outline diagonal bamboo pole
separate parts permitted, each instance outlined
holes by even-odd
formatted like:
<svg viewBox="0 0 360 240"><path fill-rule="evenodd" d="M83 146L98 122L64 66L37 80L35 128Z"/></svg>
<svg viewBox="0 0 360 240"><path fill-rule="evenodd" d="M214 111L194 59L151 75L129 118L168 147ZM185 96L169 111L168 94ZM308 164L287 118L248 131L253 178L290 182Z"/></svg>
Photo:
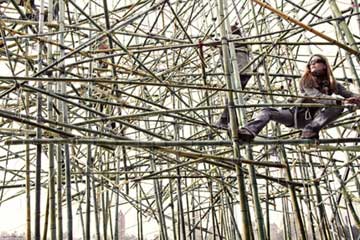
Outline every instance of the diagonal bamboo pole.
<svg viewBox="0 0 360 240"><path fill-rule="evenodd" d="M354 54L358 59L359 55L359 51L355 50L352 48L346 45L341 43L330 37L299 21L274 8L270 5L266 3L262 2L258 0L250 0L252 1L263 7L267 9L284 19L297 25L298 25L308 31L311 32L327 41L328 41L352 54Z"/></svg>

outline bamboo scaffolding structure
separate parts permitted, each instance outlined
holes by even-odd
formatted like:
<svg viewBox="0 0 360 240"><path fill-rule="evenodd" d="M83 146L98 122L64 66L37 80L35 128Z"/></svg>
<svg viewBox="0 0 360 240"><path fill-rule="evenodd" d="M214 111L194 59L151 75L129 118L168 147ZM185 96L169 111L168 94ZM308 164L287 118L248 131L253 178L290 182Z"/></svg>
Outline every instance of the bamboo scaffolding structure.
<svg viewBox="0 0 360 240"><path fill-rule="evenodd" d="M359 110L354 106L293 103L301 96L299 84L305 66L311 54L320 53L329 59L336 79L351 91L357 92L359 64L359 1L279 1L191 0L187 1L147 0L66 1L62 0L11 1L0 1L0 70L0 216L0 233L14 231L25 234L26 239L127 239L225 239L356 239L359 229L359 137ZM237 129L253 118L261 108L292 108L296 107L323 108L344 108L344 115L321 130L320 140L300 140L298 130L270 123L250 144L237 139ZM230 112L230 130L221 129L215 124L223 109L229 106ZM238 67L237 51L244 48L249 52L249 59L242 69ZM230 33L234 24L240 29L242 36ZM244 74L250 78L245 87L240 84Z"/></svg>

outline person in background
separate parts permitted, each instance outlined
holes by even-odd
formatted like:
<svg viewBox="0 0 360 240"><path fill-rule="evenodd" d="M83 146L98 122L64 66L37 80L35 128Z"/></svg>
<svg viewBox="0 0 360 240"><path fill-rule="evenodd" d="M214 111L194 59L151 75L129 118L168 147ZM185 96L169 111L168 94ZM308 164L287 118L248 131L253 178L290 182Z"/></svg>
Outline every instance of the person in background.
<svg viewBox="0 0 360 240"><path fill-rule="evenodd" d="M107 42L108 40L106 36L104 36L99 40L99 44L97 50L101 50L97 53L97 56L95 57L99 57L104 59L102 59L99 60L97 66L99 68L105 69L108 68L109 62L108 64L108 59L104 58L102 57L104 57L108 55L109 53L110 52L106 51L110 49L108 44Z"/></svg>
<svg viewBox="0 0 360 240"><path fill-rule="evenodd" d="M246 66L249 64L250 60L250 50L248 46L246 45L235 42L234 44L237 63L238 69L240 71ZM239 75L240 80L242 89L244 89L246 86L251 76L248 72L251 71L249 66L245 71L241 72ZM242 35L240 28L236 24L231 26L231 31L232 33L231 37L234 38L242 37L243 33Z"/></svg>
<svg viewBox="0 0 360 240"><path fill-rule="evenodd" d="M325 107L321 108L299 107L295 107L287 109L265 108L260 111L253 120L249 122L243 127L238 130L238 136L241 141L250 142L267 124L271 120L284 125L288 127L292 127L302 129L302 133L301 138L306 139L318 139L320 130L325 126L339 117L343 111L345 107ZM304 98L299 99L296 103L313 103L339 105L360 105L360 95L347 90L339 83L335 79L328 61L324 55L316 54L310 57L300 82L300 89ZM229 119L229 111L227 107L222 114L216 125L221 128L228 127ZM341 100L332 94L341 95L344 99Z"/></svg>

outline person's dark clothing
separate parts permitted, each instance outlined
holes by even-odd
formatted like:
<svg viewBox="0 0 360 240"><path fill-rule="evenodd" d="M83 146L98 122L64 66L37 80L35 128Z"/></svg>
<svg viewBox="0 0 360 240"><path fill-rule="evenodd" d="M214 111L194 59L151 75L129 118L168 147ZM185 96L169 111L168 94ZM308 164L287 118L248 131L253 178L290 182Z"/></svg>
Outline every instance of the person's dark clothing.
<svg viewBox="0 0 360 240"><path fill-rule="evenodd" d="M254 120L250 121L244 128L251 132L254 136L257 135L270 120L283 124L288 127L294 127L308 131L317 132L329 123L333 121L343 113L343 108L317 108L295 107L290 109L285 109L265 108L261 110ZM320 86L322 90L314 88L302 88L303 96L308 97L314 97L310 99L306 98L301 99L295 103L301 103L310 102L324 104L332 104L336 105L337 101L335 98L329 99L332 93L326 90L324 86ZM345 89L341 84L337 83L335 93L345 98L354 97L359 95ZM327 99L316 99L318 98L329 98Z"/></svg>

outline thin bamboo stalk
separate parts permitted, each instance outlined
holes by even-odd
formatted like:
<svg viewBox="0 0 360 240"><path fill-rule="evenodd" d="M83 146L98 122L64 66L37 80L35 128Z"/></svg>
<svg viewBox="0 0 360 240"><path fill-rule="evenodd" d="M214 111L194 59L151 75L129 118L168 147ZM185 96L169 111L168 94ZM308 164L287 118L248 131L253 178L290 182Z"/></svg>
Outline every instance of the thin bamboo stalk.
<svg viewBox="0 0 360 240"><path fill-rule="evenodd" d="M231 141L224 140L222 141L209 140L201 141L154 141L154 142L130 140L122 140L100 139L78 138L71 137L73 138L49 138L35 139L37 138L26 140L27 139L19 140L6 140L4 144L9 145L36 144L47 144L51 143L58 144L87 144L106 145L125 146L129 146L143 148L149 148L171 146L205 146L209 145L222 146L231 146ZM318 140L312 139L308 139L268 140L255 140L250 144L255 145L293 145L306 144L310 147L318 148L320 144L343 143L356 143L360 142L360 138L341 138L337 139L322 139ZM217 159L221 159L220 157L203 155L202 154L198 155L194 153L189 153L189 155L198 156L198 157L205 156L211 158ZM241 159L237 160L234 160L239 162L243 161L247 163L252 163L256 165L264 165L260 162L245 161ZM329 151L340 150L340 147L334 147L329 146ZM274 166L282 166L280 165L274 164ZM354 150L359 149L356 146ZM165 151L170 151L168 148L168 150L162 149ZM237 158L235 158L229 158L233 160ZM350 151L354 148L349 148ZM224 159L230 159L228 158L221 158Z"/></svg>
<svg viewBox="0 0 360 240"><path fill-rule="evenodd" d="M50 205L50 197L49 190L48 188L46 200L46 204L44 216L45 220L44 218L43 232L42 239L45 240L47 239L48 230L49 226L49 215L50 209L49 211Z"/></svg>
<svg viewBox="0 0 360 240"><path fill-rule="evenodd" d="M155 200L156 198L157 211L159 219L160 224L159 228L160 227L161 238L165 240L168 239L167 229L166 226L163 209L162 204L160 189L159 183L155 178L154 182ZM156 171L155 163L153 159L152 158L151 163L152 171Z"/></svg>
<svg viewBox="0 0 360 240"><path fill-rule="evenodd" d="M91 149L91 145L87 145L87 152L86 173L86 204L85 209L86 207L85 224L85 238L86 240L90 240L91 238L91 189L92 185L91 178L91 170L93 167L93 157ZM89 89L87 94L90 98L91 96L91 90L93 85L92 83L88 83L88 89ZM91 14L93 4L90 1L89 6L89 11ZM93 62L89 62L89 69L92 70L93 66ZM89 36L92 37L92 31L89 31ZM90 118L92 113L88 113L88 117ZM88 136L91 136L91 133L88 133ZM89 124L88 128L92 127Z"/></svg>
<svg viewBox="0 0 360 240"><path fill-rule="evenodd" d="M176 180L176 184L177 202L178 224L178 236L179 240L185 240L187 235L186 234L185 223L185 219L183 203L183 194L181 185L182 179L180 176L180 169L178 166L176 169L176 175L177 173L178 177ZM180 139L179 133L178 129L174 123L174 140L177 141ZM179 155L176 155L176 160L179 161Z"/></svg>
<svg viewBox="0 0 360 240"><path fill-rule="evenodd" d="M57 147L57 192L57 238L59 239L63 239L63 224L62 205L62 196L63 168L63 153L62 149L59 144Z"/></svg>
<svg viewBox="0 0 360 240"><path fill-rule="evenodd" d="M31 238L31 196L30 169L30 149L29 144L25 145L25 171L26 187L25 185L26 191L26 232L25 237L26 235L26 240L30 240ZM25 110L26 114L29 114L30 101L29 100L29 93L25 93ZM25 69L25 75L28 76L29 74L29 66L30 65L26 64ZM29 50L29 47L28 42L25 46L25 50L27 54ZM27 125L25 125L25 130L31 128ZM26 138L30 137L29 136L27 132L25 134L25 138Z"/></svg>

